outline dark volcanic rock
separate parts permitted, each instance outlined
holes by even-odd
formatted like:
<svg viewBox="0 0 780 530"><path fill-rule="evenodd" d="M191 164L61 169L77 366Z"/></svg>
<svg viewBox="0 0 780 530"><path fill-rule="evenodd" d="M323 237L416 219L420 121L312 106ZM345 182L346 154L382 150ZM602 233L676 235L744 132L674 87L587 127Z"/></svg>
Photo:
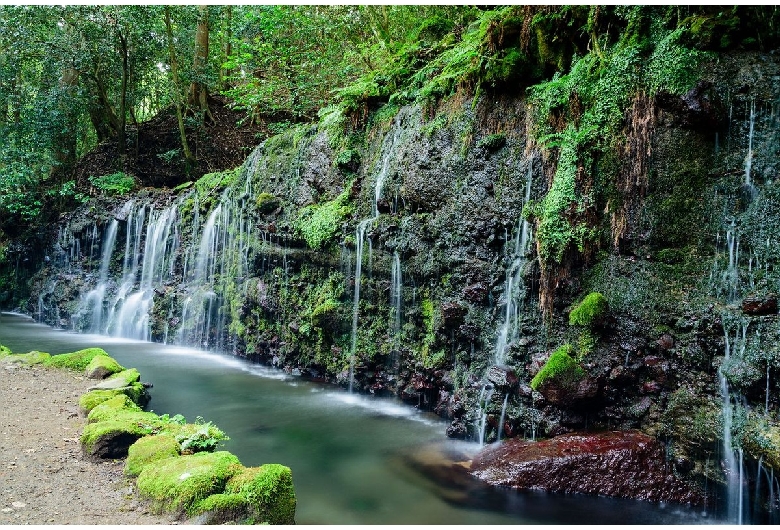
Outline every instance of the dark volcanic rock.
<svg viewBox="0 0 780 530"><path fill-rule="evenodd" d="M747 297L742 302L742 309L743 313L753 315L761 315L776 314L778 311L778 304L776 296L771 295L764 297Z"/></svg>
<svg viewBox="0 0 780 530"><path fill-rule="evenodd" d="M674 476L665 463L663 446L651 437L636 431L615 431L598 434L569 434L539 442L531 442L511 439L498 446L490 446L474 458L471 469L473 475L493 485L521 489L535 489L563 493L582 493L686 504L703 505L706 499L697 488Z"/></svg>

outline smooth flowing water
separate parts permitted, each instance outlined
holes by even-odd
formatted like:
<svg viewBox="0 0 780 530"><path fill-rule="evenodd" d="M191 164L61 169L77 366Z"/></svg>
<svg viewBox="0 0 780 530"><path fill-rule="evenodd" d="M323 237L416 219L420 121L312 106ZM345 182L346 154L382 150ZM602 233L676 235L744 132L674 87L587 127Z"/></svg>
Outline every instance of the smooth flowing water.
<svg viewBox="0 0 780 530"><path fill-rule="evenodd" d="M477 445L444 441L444 425L438 418L391 400L352 395L331 386L314 384L229 356L192 349L117 338L58 331L19 315L4 313L0 315L0 342L18 353L36 349L54 354L100 345L124 365L138 368L144 381L152 382L150 409L158 413L183 414L191 421L200 416L215 423L232 437L224 447L238 456L244 465L253 466L271 462L285 464L292 469L297 498L296 523L302 524L683 524L715 522L697 510L677 506L576 495L565 496L492 489L470 478L455 462L466 460Z"/></svg>

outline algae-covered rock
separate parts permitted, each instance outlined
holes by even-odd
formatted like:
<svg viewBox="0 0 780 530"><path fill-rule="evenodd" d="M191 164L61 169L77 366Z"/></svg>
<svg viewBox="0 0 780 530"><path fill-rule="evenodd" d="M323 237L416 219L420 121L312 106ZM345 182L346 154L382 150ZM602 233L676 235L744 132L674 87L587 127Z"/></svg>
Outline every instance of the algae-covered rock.
<svg viewBox="0 0 780 530"><path fill-rule="evenodd" d="M193 521L196 524L209 524L242 523L255 524L256 522L252 515L253 512L251 504L247 498L240 494L217 493L210 496L194 505L191 512L196 515Z"/></svg>
<svg viewBox="0 0 780 530"><path fill-rule="evenodd" d="M138 440L129 447L128 454L124 470L125 474L129 476L138 476L146 465L168 458L180 455L180 445L174 437L168 434L161 434L156 435L146 436Z"/></svg>
<svg viewBox="0 0 780 530"><path fill-rule="evenodd" d="M31 351L24 354L13 354L6 356L5 361L8 362L30 365L47 364L50 359L52 358L50 354L38 351Z"/></svg>
<svg viewBox="0 0 780 530"><path fill-rule="evenodd" d="M101 355L108 356L107 352L101 348L89 348L70 353L52 356L50 360L46 363L47 365L61 368L65 368L81 372L85 371L88 366L95 356Z"/></svg>
<svg viewBox="0 0 780 530"><path fill-rule="evenodd" d="M131 398L124 394L118 394L104 401L93 408L87 415L88 423L94 423L102 421L106 421L115 418L120 412L138 412L142 410Z"/></svg>
<svg viewBox="0 0 780 530"><path fill-rule="evenodd" d="M123 371L125 368L120 365L115 359L106 355L96 355L87 366L85 370L85 376L90 379L97 379L102 380L109 376Z"/></svg>
<svg viewBox="0 0 780 530"><path fill-rule="evenodd" d="M596 292L592 292L585 297L569 314L569 321L570 325L577 325L590 328L599 326L609 311L609 305L605 297L600 293Z"/></svg>
<svg viewBox="0 0 780 530"><path fill-rule="evenodd" d="M751 455L757 460L761 459L763 463L776 471L780 471L780 424L771 423L764 419L750 422L742 437L742 445L746 452Z"/></svg>
<svg viewBox="0 0 780 530"><path fill-rule="evenodd" d="M92 459L121 458L127 456L128 449L135 441L144 436L151 434L161 427L164 423L155 413L139 411L120 411L113 418L86 425L80 439L84 455Z"/></svg>
<svg viewBox="0 0 780 530"><path fill-rule="evenodd" d="M250 502L253 512L252 516L257 523L282 524L294 524L296 501L290 468L279 464L266 464L262 466L244 469L230 480L224 491L229 494L240 494Z"/></svg>
<svg viewBox="0 0 780 530"><path fill-rule="evenodd" d="M97 384L89 388L89 390L111 390L129 386L140 381L140 374L136 368L130 368L114 374Z"/></svg>
<svg viewBox="0 0 780 530"><path fill-rule="evenodd" d="M12 351L7 347L1 344L0 345L0 358L2 358L12 354Z"/></svg>
<svg viewBox="0 0 780 530"><path fill-rule="evenodd" d="M145 466L139 475L137 481L137 489L140 495L151 500L154 508L159 511L167 511L179 513L193 513L196 504L214 494L223 493L228 480L241 471L242 467L238 458L225 450L212 453L205 453L167 458L159 461L154 465Z"/></svg>

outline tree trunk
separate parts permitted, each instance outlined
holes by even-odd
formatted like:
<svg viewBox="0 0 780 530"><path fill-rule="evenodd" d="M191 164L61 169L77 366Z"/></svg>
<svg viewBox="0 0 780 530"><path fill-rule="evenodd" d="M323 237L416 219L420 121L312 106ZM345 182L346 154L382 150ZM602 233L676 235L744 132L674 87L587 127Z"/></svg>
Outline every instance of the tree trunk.
<svg viewBox="0 0 780 530"><path fill-rule="evenodd" d="M164 16L165 20L167 41L170 60L170 65L173 83L173 89L178 122L183 152L188 166L195 163L187 141L184 122L178 71L178 65L175 52L170 14L170 6L166 5L164 9Z"/></svg>
<svg viewBox="0 0 780 530"><path fill-rule="evenodd" d="M199 17L195 40L195 51L193 61L193 69L195 78L190 87L189 100L189 104L200 108L204 116L204 120L207 118L214 121L208 106L208 88L205 82L209 51L209 29L208 6L202 4L199 8Z"/></svg>
<svg viewBox="0 0 780 530"><path fill-rule="evenodd" d="M231 5L225 6L225 30L223 33L224 42L222 47L223 55L221 63L224 65L232 54L232 18L233 10ZM224 91L230 89L230 84L228 80L232 70L223 66L220 70L220 83Z"/></svg>
<svg viewBox="0 0 780 530"><path fill-rule="evenodd" d="M118 137L118 147L120 156L126 155L126 133L127 111L127 91L129 67L128 62L128 47L127 38L119 32L119 40L122 57L122 73L120 95L119 124Z"/></svg>
<svg viewBox="0 0 780 530"><path fill-rule="evenodd" d="M79 71L72 67L65 67L59 81L58 107L62 120L52 138L52 147L55 166L51 169L56 182L62 182L75 164L77 151L77 124L78 114L74 104L73 94L79 82Z"/></svg>

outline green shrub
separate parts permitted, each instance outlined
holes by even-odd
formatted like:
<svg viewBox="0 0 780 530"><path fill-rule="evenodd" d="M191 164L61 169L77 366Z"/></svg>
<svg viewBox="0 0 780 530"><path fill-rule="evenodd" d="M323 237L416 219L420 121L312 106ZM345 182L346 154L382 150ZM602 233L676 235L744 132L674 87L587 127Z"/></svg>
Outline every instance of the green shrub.
<svg viewBox="0 0 780 530"><path fill-rule="evenodd" d="M88 180L97 188L109 196L123 195L133 190L135 186L135 181L134 176L121 172L111 174L102 176L91 176Z"/></svg>
<svg viewBox="0 0 780 530"><path fill-rule="evenodd" d="M532 380L530 385L533 390L538 390L546 381L555 379L557 383L564 385L572 385L577 383L584 378L586 374L582 367L571 356L573 349L570 344L565 344L554 351L545 364Z"/></svg>
<svg viewBox="0 0 780 530"><path fill-rule="evenodd" d="M609 306L607 300L601 293L595 292L589 294L573 309L569 315L569 321L570 325L577 325L590 328L598 324L602 318L606 315L609 310Z"/></svg>
<svg viewBox="0 0 780 530"><path fill-rule="evenodd" d="M295 229L304 239L309 247L314 250L318 250L324 247L334 236L340 227L342 220L352 213L352 208L349 202L349 186L335 199L324 203L307 206L301 209L298 218L295 223Z"/></svg>

